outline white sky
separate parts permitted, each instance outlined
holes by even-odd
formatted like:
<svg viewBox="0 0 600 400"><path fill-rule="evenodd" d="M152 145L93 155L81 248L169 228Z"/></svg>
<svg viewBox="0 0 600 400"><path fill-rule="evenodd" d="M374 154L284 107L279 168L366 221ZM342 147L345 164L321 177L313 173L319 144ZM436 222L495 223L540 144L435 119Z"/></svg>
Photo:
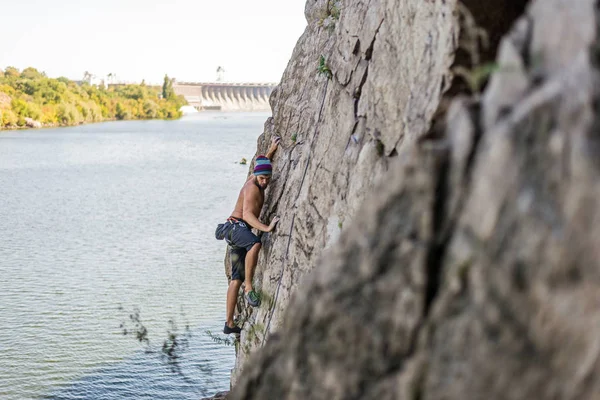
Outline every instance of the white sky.
<svg viewBox="0 0 600 400"><path fill-rule="evenodd" d="M52 77L66 76L71 79L81 79L85 71L101 76L114 72L119 80L154 83L162 82L165 73L181 81L214 81L219 64L226 69L225 77L226 81L279 82L296 42L305 29L304 0L37 0L0 0L0 68L14 66L20 69L32 66Z"/></svg>

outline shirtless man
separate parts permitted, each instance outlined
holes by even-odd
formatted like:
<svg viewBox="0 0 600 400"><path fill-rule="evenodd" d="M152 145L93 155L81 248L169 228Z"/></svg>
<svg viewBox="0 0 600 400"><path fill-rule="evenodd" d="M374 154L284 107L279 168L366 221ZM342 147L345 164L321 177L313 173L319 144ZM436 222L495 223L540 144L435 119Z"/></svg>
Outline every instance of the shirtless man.
<svg viewBox="0 0 600 400"><path fill-rule="evenodd" d="M268 226L264 224L258 219L264 202L264 191L271 180L272 168L270 160L274 154L281 139L275 136L266 155L257 157L254 171L241 190L234 209L222 231L229 244L229 249L232 266L231 281L227 291L226 314L226 321L223 332L227 334L233 333L237 334L241 333L241 328L234 325L233 317L239 290L243 281L246 301L254 307L259 307L260 299L257 293L253 290L252 281L262 240L251 232L252 227L263 232L272 232L280 218L275 217Z"/></svg>

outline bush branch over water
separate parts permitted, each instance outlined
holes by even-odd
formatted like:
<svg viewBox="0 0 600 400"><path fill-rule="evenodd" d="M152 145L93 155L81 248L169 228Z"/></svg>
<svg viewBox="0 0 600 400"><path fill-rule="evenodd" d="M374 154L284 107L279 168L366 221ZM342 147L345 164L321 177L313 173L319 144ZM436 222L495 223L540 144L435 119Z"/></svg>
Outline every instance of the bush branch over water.
<svg viewBox="0 0 600 400"><path fill-rule="evenodd" d="M175 119L181 116L180 108L187 103L182 96L176 96L172 88L171 80L166 76L164 86L149 86L145 84L109 85L109 87L91 85L85 82L80 84L63 77L57 79L49 78L34 68L26 68L22 72L13 67L9 67L4 71L0 70L0 129L11 129L29 126L67 126L111 120L146 119Z"/></svg>

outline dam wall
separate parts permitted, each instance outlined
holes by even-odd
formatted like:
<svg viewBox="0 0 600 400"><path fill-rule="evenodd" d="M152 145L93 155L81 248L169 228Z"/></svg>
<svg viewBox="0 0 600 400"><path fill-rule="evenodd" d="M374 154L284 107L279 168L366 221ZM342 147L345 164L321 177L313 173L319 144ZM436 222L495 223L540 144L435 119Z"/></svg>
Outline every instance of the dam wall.
<svg viewBox="0 0 600 400"><path fill-rule="evenodd" d="M277 84L272 83L231 83L215 82L211 83L189 82L173 82L173 89L177 95L183 95L190 105L199 110L242 111L270 111L269 96Z"/></svg>

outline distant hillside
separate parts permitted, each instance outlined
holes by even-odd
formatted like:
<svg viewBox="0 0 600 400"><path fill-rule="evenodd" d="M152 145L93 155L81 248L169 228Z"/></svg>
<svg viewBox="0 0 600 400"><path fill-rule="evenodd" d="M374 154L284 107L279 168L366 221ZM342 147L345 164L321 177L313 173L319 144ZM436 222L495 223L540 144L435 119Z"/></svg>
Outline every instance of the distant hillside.
<svg viewBox="0 0 600 400"><path fill-rule="evenodd" d="M55 79L49 78L34 68L27 68L22 71L9 66L5 71L0 70L0 129L11 129L23 127L33 127L66 126L110 120L145 119L175 119L181 117L180 106L187 104L183 96L176 96L172 88L170 79L166 76L163 88L143 84L105 87L75 82L63 77Z"/></svg>

